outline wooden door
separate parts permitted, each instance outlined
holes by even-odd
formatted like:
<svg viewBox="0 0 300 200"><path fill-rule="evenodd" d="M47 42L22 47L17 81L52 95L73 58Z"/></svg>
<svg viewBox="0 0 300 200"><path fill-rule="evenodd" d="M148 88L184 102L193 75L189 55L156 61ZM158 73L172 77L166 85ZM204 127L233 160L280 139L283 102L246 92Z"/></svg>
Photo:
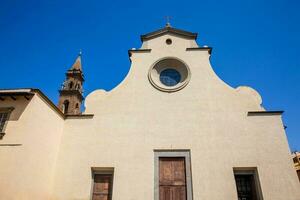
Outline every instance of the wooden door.
<svg viewBox="0 0 300 200"><path fill-rule="evenodd" d="M94 177L93 195L93 196L92 200L111 200L111 189L112 179L112 175L107 175L95 174Z"/></svg>
<svg viewBox="0 0 300 200"><path fill-rule="evenodd" d="M159 200L186 200L186 188L185 159L180 157L173 157L169 158L160 158L159 161Z"/></svg>

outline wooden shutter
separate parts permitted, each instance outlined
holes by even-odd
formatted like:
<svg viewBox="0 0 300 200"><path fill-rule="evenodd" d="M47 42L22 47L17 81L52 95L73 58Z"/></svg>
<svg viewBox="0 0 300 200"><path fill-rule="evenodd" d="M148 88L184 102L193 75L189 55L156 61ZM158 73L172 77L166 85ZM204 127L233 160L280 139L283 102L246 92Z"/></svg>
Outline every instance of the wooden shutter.
<svg viewBox="0 0 300 200"><path fill-rule="evenodd" d="M172 157L170 158L160 158L159 161L159 199L162 200L186 200L186 180L185 159L180 157L180 158L176 157Z"/></svg>
<svg viewBox="0 0 300 200"><path fill-rule="evenodd" d="M111 197L112 175L108 174L103 175L101 174L95 174L94 177L93 195L93 196L92 200L111 200Z"/></svg>

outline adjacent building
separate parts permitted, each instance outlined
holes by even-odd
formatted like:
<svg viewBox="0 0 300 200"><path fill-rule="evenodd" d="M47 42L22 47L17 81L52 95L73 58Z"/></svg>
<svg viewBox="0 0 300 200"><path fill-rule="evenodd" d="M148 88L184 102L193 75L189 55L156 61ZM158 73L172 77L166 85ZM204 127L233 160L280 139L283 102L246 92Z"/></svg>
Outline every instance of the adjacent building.
<svg viewBox="0 0 300 200"><path fill-rule="evenodd" d="M290 155L289 147L281 117L283 111L268 111L263 108L261 96L254 89L244 86L233 88L217 76L210 64L211 47L197 45L197 33L176 29L167 24L164 28L141 36L141 48L129 50L131 66L126 78L116 87L110 91L98 89L83 97L84 77L80 54L66 74L66 78L59 92L60 98L57 107L39 89L0 89L0 199L11 200L89 200L251 200L300 200L299 184ZM84 112L79 108L85 106Z"/></svg>
<svg viewBox="0 0 300 200"><path fill-rule="evenodd" d="M298 176L300 182L300 152L297 151L292 154L293 158L294 165Z"/></svg>

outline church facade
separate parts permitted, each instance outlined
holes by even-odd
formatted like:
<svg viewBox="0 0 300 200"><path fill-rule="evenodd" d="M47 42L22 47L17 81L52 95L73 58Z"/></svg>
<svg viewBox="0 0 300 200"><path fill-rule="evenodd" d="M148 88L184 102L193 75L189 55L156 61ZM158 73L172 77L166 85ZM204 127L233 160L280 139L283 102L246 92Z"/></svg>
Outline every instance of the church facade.
<svg viewBox="0 0 300 200"><path fill-rule="evenodd" d="M220 79L213 70L209 60L212 49L206 46L202 47L196 43L197 34L173 28L168 25L161 29L141 36L142 48L129 50L131 66L126 78L112 91L95 90L84 99L84 113L80 109L83 99L82 91L84 79L80 54L66 75L66 79L59 92L60 98L57 107L39 89L8 89L0 90L0 199L11 200L19 199L80 200L258 200L300 200L300 185L295 172L281 116L283 111L268 111L263 108L261 96L252 88L244 86L232 88Z"/></svg>

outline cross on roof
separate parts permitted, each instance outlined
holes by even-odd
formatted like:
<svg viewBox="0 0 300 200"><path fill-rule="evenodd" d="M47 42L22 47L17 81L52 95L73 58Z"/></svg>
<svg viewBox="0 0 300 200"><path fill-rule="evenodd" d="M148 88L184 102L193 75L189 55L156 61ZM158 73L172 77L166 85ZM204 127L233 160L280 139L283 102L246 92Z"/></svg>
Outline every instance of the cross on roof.
<svg viewBox="0 0 300 200"><path fill-rule="evenodd" d="M166 22L166 27L171 27L170 21L171 17L172 16L165 16Z"/></svg>

